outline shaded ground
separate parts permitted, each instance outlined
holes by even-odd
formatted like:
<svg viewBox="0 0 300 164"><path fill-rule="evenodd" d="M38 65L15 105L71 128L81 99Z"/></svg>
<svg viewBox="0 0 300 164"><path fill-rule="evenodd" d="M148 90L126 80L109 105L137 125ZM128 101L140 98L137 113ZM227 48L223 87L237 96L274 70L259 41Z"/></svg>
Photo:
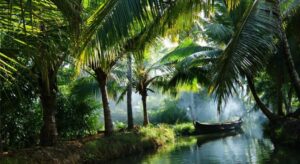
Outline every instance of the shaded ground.
<svg viewBox="0 0 300 164"><path fill-rule="evenodd" d="M155 127L141 128L141 129L129 132L128 131L115 133L113 136L108 137L104 137L103 134L99 134L92 136L86 137L79 140L73 141L64 142L57 145L53 147L36 147L27 149L23 149L15 152L10 152L1 154L0 159L0 163L69 163L93 163L118 158L129 155L134 154L139 154L144 152L151 151L155 150L167 143L174 141L174 134L172 130L164 126Z"/></svg>

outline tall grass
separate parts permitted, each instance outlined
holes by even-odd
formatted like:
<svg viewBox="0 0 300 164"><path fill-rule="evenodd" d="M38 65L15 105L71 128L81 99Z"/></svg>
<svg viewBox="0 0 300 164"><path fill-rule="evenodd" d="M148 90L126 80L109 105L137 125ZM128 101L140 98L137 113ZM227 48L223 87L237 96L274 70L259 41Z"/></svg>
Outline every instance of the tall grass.
<svg viewBox="0 0 300 164"><path fill-rule="evenodd" d="M195 134L195 128L193 124L194 123L180 123L182 124L177 124L173 126L174 131L177 136L186 136Z"/></svg>
<svg viewBox="0 0 300 164"><path fill-rule="evenodd" d="M86 160L83 162L89 162L102 161L122 157L132 154L141 153L155 150L160 147L168 143L174 142L174 133L172 129L168 127L163 125L158 125L160 126L155 126L143 127L137 131L133 132L129 132L117 133L112 136L108 137L101 138L97 140L87 143L84 147L84 155L83 159Z"/></svg>

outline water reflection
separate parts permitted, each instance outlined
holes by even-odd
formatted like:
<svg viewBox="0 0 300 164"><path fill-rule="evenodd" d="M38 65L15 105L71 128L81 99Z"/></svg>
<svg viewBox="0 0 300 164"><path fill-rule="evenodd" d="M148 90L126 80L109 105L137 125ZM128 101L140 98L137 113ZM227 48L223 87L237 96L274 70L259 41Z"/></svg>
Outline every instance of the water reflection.
<svg viewBox="0 0 300 164"><path fill-rule="evenodd" d="M139 156L129 157L112 161L105 163L120 164L124 164L122 163L131 164L139 163L146 164L212 164L242 164L246 163L271 164L278 164L282 163L289 164L300 164L300 151L286 148L278 147L275 148L271 141L263 135L262 125L266 120L260 112L253 112L248 114L248 116L243 119L243 132L235 132L218 134L202 135L193 137L177 138L176 143L165 148L153 154Z"/></svg>
<svg viewBox="0 0 300 164"><path fill-rule="evenodd" d="M222 164L253 163L288 163L295 164L300 162L299 152L295 150L289 150L282 148L275 149L272 143L269 139L265 138L256 138L245 133L228 133L219 135L203 136L184 138L179 139L175 145L165 151L161 151L157 153L150 155L135 157L130 157L125 159L121 159L109 162L114 164L121 163L133 163L156 164L179 164L202 163Z"/></svg>
<svg viewBox="0 0 300 164"><path fill-rule="evenodd" d="M196 160L198 161L192 161L190 162L197 163L203 162L208 163L259 163L262 159L266 159L268 155L273 148L272 144L269 140L262 141L254 139L249 140L249 138L244 134L238 134L234 136L229 136L205 143L200 145L194 146L195 154L201 157Z"/></svg>

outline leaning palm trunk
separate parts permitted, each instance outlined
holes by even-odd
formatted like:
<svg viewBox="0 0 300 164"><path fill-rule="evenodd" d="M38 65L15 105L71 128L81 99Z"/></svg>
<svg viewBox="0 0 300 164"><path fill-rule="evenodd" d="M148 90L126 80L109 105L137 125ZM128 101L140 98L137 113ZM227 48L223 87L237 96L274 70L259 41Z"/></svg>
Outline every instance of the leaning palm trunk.
<svg viewBox="0 0 300 164"><path fill-rule="evenodd" d="M143 114L144 120L143 125L146 126L149 124L149 120L147 110L147 101L146 103L147 99L147 94L143 94L141 95L142 97L143 110Z"/></svg>
<svg viewBox="0 0 300 164"><path fill-rule="evenodd" d="M282 90L283 80L282 73L279 73L277 77L276 93L277 95L277 111L278 115L283 116L284 116L283 105L283 94Z"/></svg>
<svg viewBox="0 0 300 164"><path fill-rule="evenodd" d="M108 136L112 134L113 132L113 127L111 115L108 98L107 90L106 86L107 82L107 75L102 69L98 68L94 70L95 71L97 79L100 89L102 100L104 115L105 133L106 136Z"/></svg>
<svg viewBox="0 0 300 164"><path fill-rule="evenodd" d="M58 135L57 131L55 115L56 113L56 93L57 91L56 74L52 69L49 69L47 76L41 76L39 80L40 90L40 98L42 106L43 114L43 124L40 135L40 144L43 146L52 146L56 144Z"/></svg>
<svg viewBox="0 0 300 164"><path fill-rule="evenodd" d="M247 79L248 85L253 96L258 106L264 115L272 122L277 121L278 119L278 117L269 110L263 103L260 99L258 95L257 94L254 84L251 77L249 76L247 76Z"/></svg>
<svg viewBox="0 0 300 164"><path fill-rule="evenodd" d="M0 154L3 150L3 146L2 137L1 131L0 133ZM2 119L0 114L0 129L2 129ZM0 110L1 112L1 108Z"/></svg>
<svg viewBox="0 0 300 164"><path fill-rule="evenodd" d="M133 121L132 104L132 59L130 54L128 54L128 69L127 76L128 80L127 97L127 115L128 125L128 129L133 129Z"/></svg>
<svg viewBox="0 0 300 164"><path fill-rule="evenodd" d="M300 79L295 67L292 57L289 47L288 40L287 42L286 34L282 34L284 35L283 43L284 51L283 56L284 54L285 61L287 65L289 75L291 79L291 81L295 89L295 91L299 100L300 100Z"/></svg>
<svg viewBox="0 0 300 164"><path fill-rule="evenodd" d="M292 100L293 89L292 88L288 90L287 97L284 97L283 99L286 111L287 116L291 111L290 112L291 108L291 104Z"/></svg>
<svg viewBox="0 0 300 164"><path fill-rule="evenodd" d="M3 143L2 138L2 134L0 131L0 154L3 150ZM0 105L0 130L2 130L2 116L1 113L2 115L1 107ZM1 92L0 94L0 99L1 97ZM0 84L1 86L1 81Z"/></svg>
<svg viewBox="0 0 300 164"><path fill-rule="evenodd" d="M298 98L300 101L300 80L299 75L296 70L292 56L289 45L287 37L283 27L283 23L281 14L279 14L278 15L278 20L279 26L281 33L282 45L284 49L283 57L284 57L287 67L289 75L291 79L291 81L295 89ZM280 4L279 0L275 0L276 5L276 10L280 13L280 8L279 4Z"/></svg>

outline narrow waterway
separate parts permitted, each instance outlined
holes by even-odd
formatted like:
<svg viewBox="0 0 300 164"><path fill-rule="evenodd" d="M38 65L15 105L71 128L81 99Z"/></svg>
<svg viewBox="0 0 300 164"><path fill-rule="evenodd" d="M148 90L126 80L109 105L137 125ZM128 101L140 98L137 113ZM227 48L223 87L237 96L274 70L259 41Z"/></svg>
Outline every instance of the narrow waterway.
<svg viewBox="0 0 300 164"><path fill-rule="evenodd" d="M122 163L131 164L137 163L152 164L192 164L196 163L213 164L229 164L252 163L267 163L274 164L278 163L291 164L300 164L300 150L296 150L280 147L275 147L271 141L266 137L262 133L261 127L256 124L246 124L248 125L243 127L243 132L207 135L188 137L179 137L174 145L170 145L158 151L158 152L146 155L134 156L107 162L113 164L124 164Z"/></svg>
<svg viewBox="0 0 300 164"><path fill-rule="evenodd" d="M223 136L217 139L213 137L215 139L204 141L203 137L192 137L182 138L178 139L177 143L169 148L165 148L156 153L147 155L135 156L130 157L116 160L109 162L113 164L134 163L157 164L180 164L209 163L215 164L219 163L226 164L253 163L269 163L273 164L277 163L294 164L300 164L300 153L295 150L290 150L286 148L275 148L271 141L265 138L261 139L252 138L252 137L245 134L238 134L231 136Z"/></svg>

